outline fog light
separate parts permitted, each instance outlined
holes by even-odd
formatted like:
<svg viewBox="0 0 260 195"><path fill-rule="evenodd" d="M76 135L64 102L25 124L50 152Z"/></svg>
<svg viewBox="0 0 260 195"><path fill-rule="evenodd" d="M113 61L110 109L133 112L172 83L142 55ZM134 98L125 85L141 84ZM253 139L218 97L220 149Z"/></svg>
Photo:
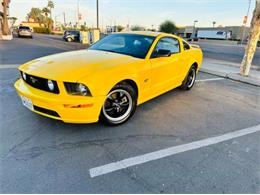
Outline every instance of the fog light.
<svg viewBox="0 0 260 195"><path fill-rule="evenodd" d="M54 85L53 81L49 80L47 81L49 82L47 82L49 90L52 91L54 90Z"/></svg>

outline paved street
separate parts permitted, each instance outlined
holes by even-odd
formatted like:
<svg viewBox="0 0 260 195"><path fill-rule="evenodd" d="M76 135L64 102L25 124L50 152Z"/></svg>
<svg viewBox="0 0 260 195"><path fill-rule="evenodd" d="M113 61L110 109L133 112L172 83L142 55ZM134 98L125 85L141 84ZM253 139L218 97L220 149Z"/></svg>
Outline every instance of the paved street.
<svg viewBox="0 0 260 195"><path fill-rule="evenodd" d="M193 89L189 91L173 90L139 106L133 118L126 124L116 127L107 127L100 124L77 125L69 124L43 117L31 112L23 106L13 87L14 82L19 76L17 68L0 68L0 135L1 146L0 151L0 193L260 193L260 128L260 91L258 87L218 77L204 73L199 73L196 84ZM0 42L0 64L19 64L31 59L49 54L83 48L79 43L64 43L56 36L38 35L33 40L27 39L15 39L10 42ZM109 170L96 176L90 175L91 169L119 161L122 167L116 171ZM137 156L143 159L145 154L155 159L129 166L128 161L120 162L122 160ZM167 151L173 153L165 157L154 156L151 152L161 151L155 154L162 154L161 149L172 148ZM193 143L193 142L201 140L198 144ZM225 141L219 141L225 137Z"/></svg>
<svg viewBox="0 0 260 195"><path fill-rule="evenodd" d="M72 42L74 43L69 43L62 40L62 36L53 35L35 34L33 39L25 38L16 38L11 41L4 41L0 42L0 64L8 65L9 64L21 64L38 57L40 57L56 53L64 52L74 50L83 49L87 47L87 45L81 45L83 44Z"/></svg>
<svg viewBox="0 0 260 195"><path fill-rule="evenodd" d="M46 35L36 34L33 40L29 39L15 39L11 41L7 42L0 42L0 64L19 64L35 58L55 53L67 51L87 48L89 46L76 43L67 43L62 40L62 36L52 35ZM217 60L224 60L230 62L237 63L241 63L244 53L244 47L235 45L214 44L205 42L194 42L194 44L199 44L203 51L204 57ZM253 64L256 66L260 66L260 49L258 47L253 60ZM14 57L12 52L9 52L16 50L16 56Z"/></svg>
<svg viewBox="0 0 260 195"><path fill-rule="evenodd" d="M204 57L213 59L218 60L224 60L230 62L237 63L241 63L242 60L244 55L244 46L236 45L221 44L217 44L217 41L213 42L215 43L207 42L194 42L194 44L198 44L202 48L204 55ZM252 64L256 66L260 67L260 48L258 47L254 56Z"/></svg>

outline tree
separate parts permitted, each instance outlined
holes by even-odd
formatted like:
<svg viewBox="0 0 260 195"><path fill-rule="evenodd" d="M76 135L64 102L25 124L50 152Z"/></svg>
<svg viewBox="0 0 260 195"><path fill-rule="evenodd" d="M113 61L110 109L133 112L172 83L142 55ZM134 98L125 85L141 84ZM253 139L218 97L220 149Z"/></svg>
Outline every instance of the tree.
<svg viewBox="0 0 260 195"><path fill-rule="evenodd" d="M163 22L159 27L159 31L162 32L169 33L173 34L176 33L177 29L178 29L174 23L174 22L167 20Z"/></svg>
<svg viewBox="0 0 260 195"><path fill-rule="evenodd" d="M46 21L46 25L49 30L50 33L53 28L53 20L51 18L47 17Z"/></svg>
<svg viewBox="0 0 260 195"><path fill-rule="evenodd" d="M3 35L10 35L11 33L10 29L8 25L7 7L9 2L9 0L3 0L3 6L4 10L3 15L3 27L2 32L3 30Z"/></svg>
<svg viewBox="0 0 260 195"><path fill-rule="evenodd" d="M12 28L17 20L17 18L15 17L8 17L9 22L10 20L11 26Z"/></svg>
<svg viewBox="0 0 260 195"><path fill-rule="evenodd" d="M244 76L248 76L253 58L255 53L260 34L260 0L256 0L256 4L255 8L251 22L250 32L248 41L247 45L245 49L245 53L241 64L240 70L240 74Z"/></svg>
<svg viewBox="0 0 260 195"><path fill-rule="evenodd" d="M48 0L48 4L47 7L49 8L50 12L50 16L52 19L52 9L54 8L54 4L53 1L49 0Z"/></svg>
<svg viewBox="0 0 260 195"><path fill-rule="evenodd" d="M213 21L212 23L213 25L213 29L215 27L216 21Z"/></svg>
<svg viewBox="0 0 260 195"><path fill-rule="evenodd" d="M120 25L118 25L117 28L117 32L122 32L120 31L124 30L124 27Z"/></svg>
<svg viewBox="0 0 260 195"><path fill-rule="evenodd" d="M132 26L131 29L133 31L144 31L145 29L145 28L141 26L135 25L136 26Z"/></svg>
<svg viewBox="0 0 260 195"><path fill-rule="evenodd" d="M50 14L50 10L46 7L45 6L42 10L42 12L45 16L47 19L49 12Z"/></svg>
<svg viewBox="0 0 260 195"><path fill-rule="evenodd" d="M85 24L80 26L80 31L87 31L88 29L88 28Z"/></svg>
<svg viewBox="0 0 260 195"><path fill-rule="evenodd" d="M42 10L42 12L45 16L45 23L46 27L48 27L49 29L48 22L48 15L50 12L50 10L46 7L45 6Z"/></svg>
<svg viewBox="0 0 260 195"><path fill-rule="evenodd" d="M36 22L40 23L40 24L44 22L44 16L42 14L42 10L39 8L31 8L31 10L27 15L27 20L31 19L30 18L34 20Z"/></svg>

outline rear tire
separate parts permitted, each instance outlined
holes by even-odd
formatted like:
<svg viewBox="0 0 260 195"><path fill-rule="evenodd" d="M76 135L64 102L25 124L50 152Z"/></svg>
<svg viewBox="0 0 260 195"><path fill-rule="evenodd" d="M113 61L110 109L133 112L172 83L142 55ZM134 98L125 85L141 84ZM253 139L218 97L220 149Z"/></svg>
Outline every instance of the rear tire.
<svg viewBox="0 0 260 195"><path fill-rule="evenodd" d="M124 123L131 118L131 117L134 113L136 109L137 103L137 94L133 87L129 85L125 84L117 84L116 86L112 88L112 89L107 96L105 101L102 107L100 115L100 121L107 125L111 126L120 125Z"/></svg>
<svg viewBox="0 0 260 195"><path fill-rule="evenodd" d="M192 65L187 74L180 88L184 90L190 90L193 86L195 82L196 78L196 69L195 65Z"/></svg>

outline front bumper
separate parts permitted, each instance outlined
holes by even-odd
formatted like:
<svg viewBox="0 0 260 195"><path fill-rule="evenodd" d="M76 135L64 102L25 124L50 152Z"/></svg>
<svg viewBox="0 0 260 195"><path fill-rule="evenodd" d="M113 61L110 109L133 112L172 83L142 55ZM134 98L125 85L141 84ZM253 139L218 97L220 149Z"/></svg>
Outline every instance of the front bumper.
<svg viewBox="0 0 260 195"><path fill-rule="evenodd" d="M34 88L27 84L21 79L20 79L15 82L15 87L19 96L23 96L30 99L32 101L34 108L32 111L47 117L63 121L67 123L93 123L98 121L100 112L103 104L105 100L105 96L96 97L92 97L76 96L65 94L54 94L47 92ZM64 105L84 105L84 107L69 107Z"/></svg>

